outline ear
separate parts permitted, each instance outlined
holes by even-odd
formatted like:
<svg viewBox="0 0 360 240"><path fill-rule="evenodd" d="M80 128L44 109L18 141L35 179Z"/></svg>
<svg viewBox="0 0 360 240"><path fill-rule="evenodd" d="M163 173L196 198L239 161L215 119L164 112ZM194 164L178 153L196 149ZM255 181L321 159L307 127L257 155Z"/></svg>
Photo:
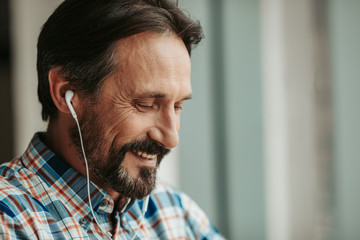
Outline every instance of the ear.
<svg viewBox="0 0 360 240"><path fill-rule="evenodd" d="M61 112L67 114L71 114L71 113L66 103L65 96L66 91L71 90L71 88L69 82L64 79L58 68L53 68L49 71L48 80L49 78L50 93L53 101L59 112ZM74 96L71 101L74 109L77 112L79 101L77 94L75 92Z"/></svg>

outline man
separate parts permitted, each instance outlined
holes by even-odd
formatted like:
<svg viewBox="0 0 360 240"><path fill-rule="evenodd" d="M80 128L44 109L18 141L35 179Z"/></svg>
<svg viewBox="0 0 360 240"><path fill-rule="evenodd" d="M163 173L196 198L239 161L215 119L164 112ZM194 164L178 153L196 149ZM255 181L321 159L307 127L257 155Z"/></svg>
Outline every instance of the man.
<svg viewBox="0 0 360 240"><path fill-rule="evenodd" d="M0 236L6 239L223 239L212 226L207 217L189 197L156 180L156 169L165 155L179 143L178 134L182 104L191 97L190 72L190 50L201 41L202 33L199 23L193 21L170 0L66 0L55 11L44 25L38 40L38 94L42 107L43 120L49 120L47 132L35 134L23 156L1 166L0 171Z"/></svg>

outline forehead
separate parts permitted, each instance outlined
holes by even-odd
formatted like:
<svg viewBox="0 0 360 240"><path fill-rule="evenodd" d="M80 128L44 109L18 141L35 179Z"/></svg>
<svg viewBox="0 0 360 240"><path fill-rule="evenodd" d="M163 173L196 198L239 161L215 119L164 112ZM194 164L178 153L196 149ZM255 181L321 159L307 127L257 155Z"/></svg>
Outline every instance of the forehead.
<svg viewBox="0 0 360 240"><path fill-rule="evenodd" d="M161 34L150 32L144 32L118 41L116 49L117 65L117 70L113 76L113 88L123 91L127 91L128 95L143 91L152 91L156 90L166 92L170 94L174 91L191 93L190 74L191 65L189 55L182 40L172 34Z"/></svg>

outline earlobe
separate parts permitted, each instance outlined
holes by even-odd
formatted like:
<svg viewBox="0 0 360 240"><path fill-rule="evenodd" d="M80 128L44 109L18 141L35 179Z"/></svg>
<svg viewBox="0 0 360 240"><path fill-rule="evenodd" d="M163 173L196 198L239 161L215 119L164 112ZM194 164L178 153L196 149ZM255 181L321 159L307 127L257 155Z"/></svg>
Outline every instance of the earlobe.
<svg viewBox="0 0 360 240"><path fill-rule="evenodd" d="M51 97L54 103L58 110L58 111L62 112L66 114L71 114L70 110L67 105L65 97L66 92L71 89L70 86L69 82L67 82L57 68L52 68L49 72L48 78L49 80L50 91ZM73 107L76 100L76 96L74 96L72 100L73 104Z"/></svg>

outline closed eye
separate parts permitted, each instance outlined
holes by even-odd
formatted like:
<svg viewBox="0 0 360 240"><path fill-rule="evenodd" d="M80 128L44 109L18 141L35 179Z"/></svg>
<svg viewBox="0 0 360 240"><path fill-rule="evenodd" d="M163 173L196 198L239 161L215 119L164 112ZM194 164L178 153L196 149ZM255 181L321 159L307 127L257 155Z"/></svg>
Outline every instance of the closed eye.
<svg viewBox="0 0 360 240"><path fill-rule="evenodd" d="M145 104L137 103L137 106L143 108L151 109L155 107L154 106L153 104L149 105L151 104Z"/></svg>
<svg viewBox="0 0 360 240"><path fill-rule="evenodd" d="M183 110L183 105L184 101L179 101L181 102L176 103L174 107L174 108L176 111L180 111Z"/></svg>
<svg viewBox="0 0 360 240"><path fill-rule="evenodd" d="M175 110L177 111L181 111L183 108L181 105L179 106L174 106Z"/></svg>

